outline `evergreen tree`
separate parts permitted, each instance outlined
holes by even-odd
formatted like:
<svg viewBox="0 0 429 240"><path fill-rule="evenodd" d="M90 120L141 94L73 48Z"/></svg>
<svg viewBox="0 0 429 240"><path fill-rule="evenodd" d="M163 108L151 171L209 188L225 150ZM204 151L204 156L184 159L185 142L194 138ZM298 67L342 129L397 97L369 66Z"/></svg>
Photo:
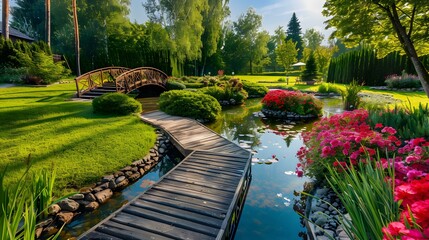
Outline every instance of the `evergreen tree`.
<svg viewBox="0 0 429 240"><path fill-rule="evenodd" d="M304 49L302 36L300 24L299 20L297 18L295 13L294 12L290 21L289 20L287 31L286 30L287 35L286 40L290 40L290 39L296 44L297 52L298 50L298 54L297 56L298 60L301 60L303 56L303 51Z"/></svg>
<svg viewBox="0 0 429 240"><path fill-rule="evenodd" d="M306 63L306 68L303 73L302 76L302 80L305 81L310 81L316 78L318 74L317 73L317 66L313 51L311 52L308 59Z"/></svg>

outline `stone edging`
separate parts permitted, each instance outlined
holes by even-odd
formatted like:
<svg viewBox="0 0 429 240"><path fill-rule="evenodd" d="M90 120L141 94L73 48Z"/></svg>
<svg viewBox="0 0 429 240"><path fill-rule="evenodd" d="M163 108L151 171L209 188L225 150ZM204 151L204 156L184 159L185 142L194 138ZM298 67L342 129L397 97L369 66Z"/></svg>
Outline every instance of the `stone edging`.
<svg viewBox="0 0 429 240"><path fill-rule="evenodd" d="M350 240L340 223L339 218L342 216L347 217L348 214L343 215L345 212L345 210L341 203L341 202L332 189L325 187L319 187L313 193L314 197L310 197L307 202L307 209L306 213L307 221L307 227L309 239L326 240L332 239L339 240Z"/></svg>
<svg viewBox="0 0 429 240"><path fill-rule="evenodd" d="M42 236L49 236L55 234L63 225L71 222L75 216L84 213L91 212L98 208L102 204L112 197L113 192L121 191L130 184L138 180L154 167L165 154L171 149L172 145L168 136L157 129L157 139L154 147L151 148L149 153L142 159L135 161L131 164L112 174L102 177L100 181L96 183L91 187L83 187L78 191L80 192L49 206L48 211L49 217L36 225L36 238L40 238Z"/></svg>
<svg viewBox="0 0 429 240"><path fill-rule="evenodd" d="M306 115L300 115L296 113L291 112L277 111L263 108L261 111L264 116L267 117L277 118L286 119L310 119L319 118L317 117L319 116L310 114Z"/></svg>

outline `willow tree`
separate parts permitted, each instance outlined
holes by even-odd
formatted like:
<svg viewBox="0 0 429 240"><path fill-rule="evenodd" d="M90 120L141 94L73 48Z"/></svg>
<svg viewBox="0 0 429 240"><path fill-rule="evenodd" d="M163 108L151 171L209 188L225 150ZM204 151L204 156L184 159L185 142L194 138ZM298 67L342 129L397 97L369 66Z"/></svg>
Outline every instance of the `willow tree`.
<svg viewBox="0 0 429 240"><path fill-rule="evenodd" d="M229 0L208 0L208 7L202 12L203 18L203 25L204 31L201 37L202 45L202 64L201 75L204 74L207 58L213 55L218 49L218 45L222 32L222 24L224 20L229 14L229 10L228 6Z"/></svg>
<svg viewBox="0 0 429 240"><path fill-rule="evenodd" d="M419 57L429 51L429 19L427 14L429 11L429 5L426 0L363 0L359 1L339 0L327 0L324 6L323 14L331 19L327 20L328 27L336 28L331 36L342 39L345 44L349 46L354 46L363 40L367 41L377 49L377 53L382 57L391 52L400 51L408 56L412 62L421 82L426 95L429 97L429 75L425 67Z"/></svg>
<svg viewBox="0 0 429 240"><path fill-rule="evenodd" d="M150 21L161 23L167 30L173 42L171 50L171 57L174 76L182 75L182 64L186 61L199 60L201 56L202 43L201 38L204 31L203 22L203 17L202 13L208 6L208 0L148 0L144 5Z"/></svg>

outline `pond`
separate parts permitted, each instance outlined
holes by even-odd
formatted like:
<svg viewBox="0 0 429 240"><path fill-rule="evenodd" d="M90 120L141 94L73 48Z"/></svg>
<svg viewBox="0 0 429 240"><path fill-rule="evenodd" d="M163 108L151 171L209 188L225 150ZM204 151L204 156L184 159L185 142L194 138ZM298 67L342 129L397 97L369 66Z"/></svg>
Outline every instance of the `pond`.
<svg viewBox="0 0 429 240"><path fill-rule="evenodd" d="M299 178L294 174L297 161L296 153L303 144L300 133L311 128L312 122L302 123L279 120L270 120L261 118L256 114L261 108L260 99L250 99L242 106L230 107L222 111L222 118L218 121L207 126L230 140L253 152L252 167L252 180L235 238L239 240L258 239L306 239L305 229L298 214L294 210L294 205L298 198L294 196L294 191L302 191L304 183L309 180L305 178ZM72 223L66 226L60 239L67 239L71 237L76 237L83 233L146 189L177 164L176 158L178 153L172 153L166 157L149 173L137 182L121 192L117 193L105 204L91 214L78 216ZM324 103L324 114L329 115L341 111L341 99L321 99ZM144 111L156 110L158 98L145 98L140 100L143 104Z"/></svg>

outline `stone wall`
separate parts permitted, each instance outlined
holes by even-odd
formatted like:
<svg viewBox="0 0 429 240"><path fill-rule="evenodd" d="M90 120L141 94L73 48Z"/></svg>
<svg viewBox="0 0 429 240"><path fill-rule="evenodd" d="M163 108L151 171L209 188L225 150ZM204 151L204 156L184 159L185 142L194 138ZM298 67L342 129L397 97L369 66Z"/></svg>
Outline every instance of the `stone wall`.
<svg viewBox="0 0 429 240"><path fill-rule="evenodd" d="M121 169L111 174L104 176L96 183L89 187L84 187L80 189L78 193L63 199L57 203L51 205L48 209L49 217L36 225L36 238L48 236L55 234L63 225L71 222L75 216L80 214L89 213L93 211L112 197L114 191L120 191L132 183L138 180L155 166L169 150L173 147L168 137L159 130L157 130L157 138L155 146L151 148L149 153L143 158L133 162L132 164Z"/></svg>

